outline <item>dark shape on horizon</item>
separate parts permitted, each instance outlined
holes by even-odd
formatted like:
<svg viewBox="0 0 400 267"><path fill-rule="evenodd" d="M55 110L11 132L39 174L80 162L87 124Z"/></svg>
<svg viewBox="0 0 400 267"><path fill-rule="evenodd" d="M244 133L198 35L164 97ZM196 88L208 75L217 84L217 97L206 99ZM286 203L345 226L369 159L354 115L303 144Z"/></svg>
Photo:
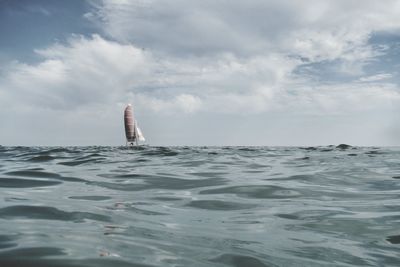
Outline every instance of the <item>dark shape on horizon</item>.
<svg viewBox="0 0 400 267"><path fill-rule="evenodd" d="M386 239L387 241L393 244L400 244L400 235L395 235L393 236L388 236Z"/></svg>
<svg viewBox="0 0 400 267"><path fill-rule="evenodd" d="M308 151L313 151L319 149L316 147L304 147L306 148L301 148Z"/></svg>
<svg viewBox="0 0 400 267"><path fill-rule="evenodd" d="M126 144L129 145L133 146L135 143L137 146L139 141L145 141L145 139L143 135L134 118L132 105L128 104L124 112L124 122L125 128Z"/></svg>
<svg viewBox="0 0 400 267"><path fill-rule="evenodd" d="M351 145L345 144L338 144L340 145L336 146L336 148L341 149L343 150L348 149L352 146Z"/></svg>

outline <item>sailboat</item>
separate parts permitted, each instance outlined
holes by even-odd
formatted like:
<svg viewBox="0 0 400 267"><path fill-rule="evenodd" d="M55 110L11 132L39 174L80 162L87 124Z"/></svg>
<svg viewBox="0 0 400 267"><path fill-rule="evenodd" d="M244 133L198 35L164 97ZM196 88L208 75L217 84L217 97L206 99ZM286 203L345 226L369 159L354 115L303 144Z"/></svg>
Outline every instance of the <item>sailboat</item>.
<svg viewBox="0 0 400 267"><path fill-rule="evenodd" d="M125 127L126 143L127 147L129 145L131 146L140 144L139 143L139 141L145 141L145 139L142 132L138 126L137 122L134 118L133 109L131 104L128 104L124 112L124 123Z"/></svg>

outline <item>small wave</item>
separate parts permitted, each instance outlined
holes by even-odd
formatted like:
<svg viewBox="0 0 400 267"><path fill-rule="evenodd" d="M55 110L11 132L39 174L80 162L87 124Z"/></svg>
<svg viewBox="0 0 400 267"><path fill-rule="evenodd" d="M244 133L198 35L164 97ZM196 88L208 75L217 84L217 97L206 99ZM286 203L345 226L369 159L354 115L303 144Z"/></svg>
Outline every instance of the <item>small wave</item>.
<svg viewBox="0 0 400 267"><path fill-rule="evenodd" d="M57 181L37 180L28 179L16 178L0 178L0 188L24 188L39 187L52 186L61 184L61 182Z"/></svg>
<svg viewBox="0 0 400 267"><path fill-rule="evenodd" d="M36 156L29 159L28 160L28 161L37 162L45 162L50 161L55 159L55 157L48 155L42 155L40 156Z"/></svg>
<svg viewBox="0 0 400 267"><path fill-rule="evenodd" d="M79 160L65 161L56 163L58 164L68 166L76 166L89 163L101 163L102 161L102 159L94 158L94 159Z"/></svg>
<svg viewBox="0 0 400 267"><path fill-rule="evenodd" d="M271 186L256 185L252 186L234 186L215 189L204 190L199 193L202 194L235 194L241 196L252 198L277 198L275 199L284 198L293 198L301 196L301 193L292 189L276 186Z"/></svg>
<svg viewBox="0 0 400 267"><path fill-rule="evenodd" d="M68 177L62 176L56 173L40 171L43 169L39 168L41 169L33 169L17 171L6 172L5 174L13 176L27 177L46 178L64 181L69 182L86 182L86 180L80 178L72 177Z"/></svg>
<svg viewBox="0 0 400 267"><path fill-rule="evenodd" d="M53 207L43 206L36 206L18 205L16 206L11 206L0 209L0 218L8 219L17 218L37 219L50 220L55 220L68 221L81 222L87 219L100 221L107 222L111 221L111 218L107 216L88 212L69 212L63 211Z"/></svg>
<svg viewBox="0 0 400 267"><path fill-rule="evenodd" d="M138 183L116 183L96 181L90 182L91 184L111 189L125 191L136 191L150 189L173 189L177 190L198 188L205 187L221 185L226 183L226 179L222 178L195 179L183 179L171 177L161 176L142 176L144 177L136 176L130 176L136 178L140 178L144 183L136 184Z"/></svg>
<svg viewBox="0 0 400 267"><path fill-rule="evenodd" d="M187 173L190 175L200 177L217 177L222 176L228 174L227 172L190 172L192 173Z"/></svg>
<svg viewBox="0 0 400 267"><path fill-rule="evenodd" d="M310 181L317 178L313 175L307 175L303 174L305 175L294 175L286 177L268 178L263 180L270 181L305 181Z"/></svg>
<svg viewBox="0 0 400 267"><path fill-rule="evenodd" d="M50 153L80 153L80 151L79 150L66 147L59 147L55 148L51 148L47 150L46 150L43 152Z"/></svg>
<svg viewBox="0 0 400 267"><path fill-rule="evenodd" d="M164 156L168 157L175 156L179 155L179 152L171 148L165 147L156 147L149 150L144 150L143 154L142 152L141 154L144 156Z"/></svg>
<svg viewBox="0 0 400 267"><path fill-rule="evenodd" d="M240 151L253 152L259 152L260 150L260 148L254 147L255 148L249 147L242 147L237 149Z"/></svg>
<svg viewBox="0 0 400 267"><path fill-rule="evenodd" d="M180 179L178 178L157 176L150 179L144 180L149 186L149 188L173 189L188 189L204 187L215 186L224 184L228 181L223 178L219 178L197 179Z"/></svg>
<svg viewBox="0 0 400 267"><path fill-rule="evenodd" d="M307 246L307 248L300 248L295 251L290 252L295 256L312 260L319 258L313 262L315 263L319 263L319 265L324 265L332 263L332 258L334 258L336 264L347 264L355 266L371 266L371 262L366 259L356 256L352 255L350 252L338 249L327 247L317 247Z"/></svg>
<svg viewBox="0 0 400 267"><path fill-rule="evenodd" d="M185 205L185 206L192 207L209 210L217 210L221 211L238 210L254 208L257 205L246 204L233 202L217 200L195 200L197 201L192 201Z"/></svg>
<svg viewBox="0 0 400 267"><path fill-rule="evenodd" d="M159 201L178 201L182 200L182 198L172 197L155 197L151 199L153 199Z"/></svg>
<svg viewBox="0 0 400 267"><path fill-rule="evenodd" d="M119 259L105 258L94 258L100 256L104 256L104 253L98 252L100 253L92 258L79 259L61 258L67 256L68 253L64 249L56 247L27 247L23 248L18 248L1 252L0 253L0 266L9 267L25 266L34 267L78 267L76 266L85 267L107 267L111 266L124 267L152 267L148 265L123 261Z"/></svg>
<svg viewBox="0 0 400 267"><path fill-rule="evenodd" d="M131 173L127 174L117 174L119 175L112 174L108 174L100 175L98 176L109 178L114 178L121 179L119 178L130 179L151 179L153 176L145 174L137 173Z"/></svg>
<svg viewBox="0 0 400 267"><path fill-rule="evenodd" d="M67 197L71 199L82 200L99 201L100 201L112 199L111 197L105 196L98 196L92 195L94 196L73 196Z"/></svg>
<svg viewBox="0 0 400 267"><path fill-rule="evenodd" d="M128 207L127 210L128 210L138 214L154 216L155 215L167 215L167 213L164 213L153 211L142 209L137 208L132 206Z"/></svg>
<svg viewBox="0 0 400 267"><path fill-rule="evenodd" d="M370 155L379 155L386 154L386 153L381 151L375 150L370 150L372 151L365 152L365 154Z"/></svg>
<svg viewBox="0 0 400 267"><path fill-rule="evenodd" d="M14 259L12 260L21 259L19 260L25 259L32 260L32 258L42 258L50 256L59 256L66 255L66 254L63 249L54 247L31 247L27 248L19 248L2 252L0 254L0 262L4 262L4 260L9 259ZM20 266L16 264L17 265L7 265L10 266ZM31 266L33 265L28 265Z"/></svg>
<svg viewBox="0 0 400 267"><path fill-rule="evenodd" d="M224 254L222 255L217 257L210 260L212 262L220 263L225 264L230 266L239 267L249 266L254 267L268 267L277 266L270 263L266 264L261 260L257 258L249 256L236 254Z"/></svg>
<svg viewBox="0 0 400 267"><path fill-rule="evenodd" d="M299 218L299 216L292 214L276 214L275 216L279 217L280 218L292 220L298 220Z"/></svg>
<svg viewBox="0 0 400 267"><path fill-rule="evenodd" d="M75 158L78 160L90 159L94 158L98 159L100 158L104 158L104 155L97 153L91 153L89 154L81 157Z"/></svg>
<svg viewBox="0 0 400 267"><path fill-rule="evenodd" d="M55 178L60 177L60 175L55 173L48 172L38 171L38 169L29 169L31 170L27 170L15 171L7 172L6 174L14 176L30 177L47 178Z"/></svg>
<svg viewBox="0 0 400 267"><path fill-rule="evenodd" d="M0 235L0 250L2 249L6 249L10 248L15 247L18 245L16 241L17 239L17 235Z"/></svg>

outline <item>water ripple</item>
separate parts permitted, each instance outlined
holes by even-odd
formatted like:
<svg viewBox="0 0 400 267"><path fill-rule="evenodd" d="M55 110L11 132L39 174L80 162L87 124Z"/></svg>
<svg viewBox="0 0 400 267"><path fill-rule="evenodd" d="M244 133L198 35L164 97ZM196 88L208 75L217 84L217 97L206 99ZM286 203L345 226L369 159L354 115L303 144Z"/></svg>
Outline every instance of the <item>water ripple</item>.
<svg viewBox="0 0 400 267"><path fill-rule="evenodd" d="M282 198L292 198L301 196L300 192L290 189L282 187L277 186L261 185L253 185L249 186L247 185L245 186L234 186L215 189L204 190L199 193L202 194L233 194L244 197L255 198L271 198L275 199Z"/></svg>
<svg viewBox="0 0 400 267"><path fill-rule="evenodd" d="M108 222L112 219L108 216L87 212L69 212L63 211L53 207L43 206L36 206L20 205L15 206L11 206L0 209L0 218L7 219L19 218L36 219L50 220L71 221L80 222L86 219Z"/></svg>
<svg viewBox="0 0 400 267"><path fill-rule="evenodd" d="M291 147L158 147L142 146L133 148L121 147L0 147L0 266L200 266L261 266L399 266L400 224L400 148L353 147L344 144L339 146Z"/></svg>
<svg viewBox="0 0 400 267"><path fill-rule="evenodd" d="M247 209L255 207L255 205L236 203L237 202L232 202L216 200L199 200L195 201L191 201L190 203L186 204L186 206L209 210L218 210L223 211L236 210Z"/></svg>
<svg viewBox="0 0 400 267"><path fill-rule="evenodd" d="M20 179L12 178L8 178L0 177L0 187L7 188L30 188L37 187L52 186L57 185L62 183L57 181L40 180L26 179L18 178Z"/></svg>

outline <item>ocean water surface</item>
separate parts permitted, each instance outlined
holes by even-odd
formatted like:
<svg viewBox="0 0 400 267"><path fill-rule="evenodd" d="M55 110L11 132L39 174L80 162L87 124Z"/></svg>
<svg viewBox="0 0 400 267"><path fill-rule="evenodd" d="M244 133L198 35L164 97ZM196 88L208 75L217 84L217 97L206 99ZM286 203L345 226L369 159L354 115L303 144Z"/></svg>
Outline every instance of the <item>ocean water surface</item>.
<svg viewBox="0 0 400 267"><path fill-rule="evenodd" d="M400 148L346 147L190 147L139 147L131 149L124 147L0 147L0 266L232 266L236 267L293 266L400 266Z"/></svg>

